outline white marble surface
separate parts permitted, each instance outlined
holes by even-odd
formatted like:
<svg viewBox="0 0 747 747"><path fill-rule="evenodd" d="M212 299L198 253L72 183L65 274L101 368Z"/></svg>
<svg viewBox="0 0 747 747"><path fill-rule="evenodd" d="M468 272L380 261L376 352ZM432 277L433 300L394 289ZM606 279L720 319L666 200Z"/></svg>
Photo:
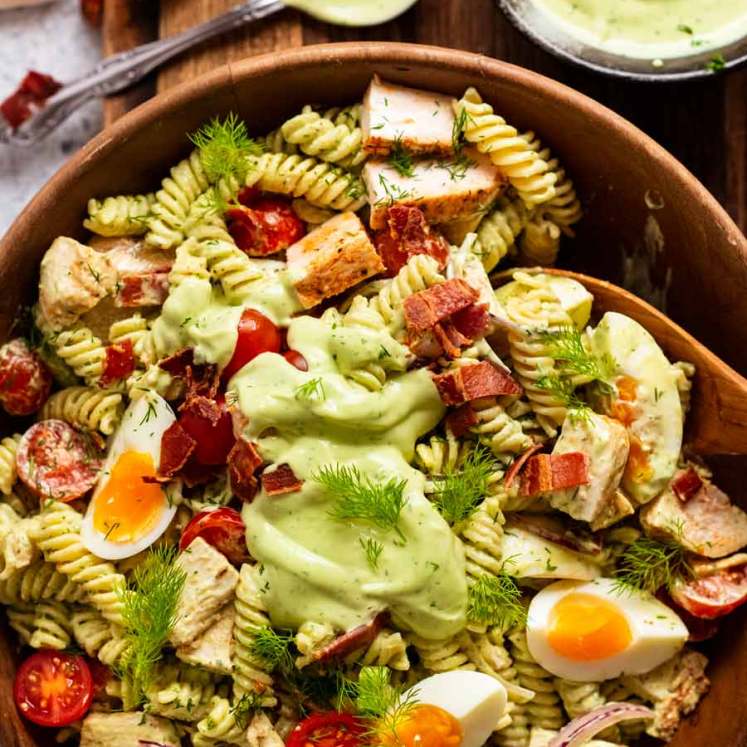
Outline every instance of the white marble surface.
<svg viewBox="0 0 747 747"><path fill-rule="evenodd" d="M30 68L52 75L63 83L84 73L100 58L100 40L97 30L89 28L79 13L79 0L57 0L48 6L14 10L0 10L0 101L12 92ZM18 212L64 161L99 130L101 125L101 107L99 102L92 102L74 115L46 140L33 146L23 148L0 145L0 236L4 233Z"/></svg>

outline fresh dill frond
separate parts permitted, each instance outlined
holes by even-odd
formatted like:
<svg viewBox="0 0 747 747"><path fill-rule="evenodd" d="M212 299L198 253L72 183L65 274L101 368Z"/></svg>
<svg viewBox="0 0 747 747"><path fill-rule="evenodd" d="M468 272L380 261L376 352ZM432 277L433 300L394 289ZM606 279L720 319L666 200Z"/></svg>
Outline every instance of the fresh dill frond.
<svg viewBox="0 0 747 747"><path fill-rule="evenodd" d="M443 476L434 476L435 490L433 500L434 505L448 523L453 525L465 520L473 513L487 493L489 477L496 471L496 461L491 452L482 445L478 445L467 456L459 468L447 471Z"/></svg>
<svg viewBox="0 0 747 747"><path fill-rule="evenodd" d="M458 181L465 178L469 169L477 164L464 153L461 153L451 160L443 160L438 163L439 167L445 169L448 173L452 181Z"/></svg>
<svg viewBox="0 0 747 747"><path fill-rule="evenodd" d="M370 537L360 537L359 541L365 553L368 564L373 570L377 570L380 557L383 551L383 544Z"/></svg>
<svg viewBox="0 0 747 747"><path fill-rule="evenodd" d="M677 580L691 578L694 572L688 561L685 548L674 540L659 541L643 535L630 545L621 556L619 566L615 572L615 586L617 593L633 593L641 591L653 594L661 588L670 589Z"/></svg>
<svg viewBox="0 0 747 747"><path fill-rule="evenodd" d="M236 722L242 730L247 728L252 717L262 709L263 705L263 697L260 693L252 692L248 692L242 694L238 701L232 707L230 712Z"/></svg>
<svg viewBox="0 0 747 747"><path fill-rule="evenodd" d="M326 394L322 379L317 377L301 385L294 390L294 396L297 400L316 401L322 401L326 399Z"/></svg>
<svg viewBox="0 0 747 747"><path fill-rule="evenodd" d="M253 639L249 646L252 656L261 659L270 671L277 669L286 671L294 666L293 657L290 648L293 641L293 633L275 630L267 625L256 629L253 633Z"/></svg>
<svg viewBox="0 0 747 747"><path fill-rule="evenodd" d="M504 569L497 575L481 575L468 590L468 619L472 622L485 625L498 626L504 630L522 622L526 615L526 610L521 601L522 594L514 578L508 574Z"/></svg>
<svg viewBox="0 0 747 747"><path fill-rule="evenodd" d="M472 120L471 116L463 106L456 115L452 128L452 147L454 152L457 156L461 156L465 143L465 131L468 123Z"/></svg>
<svg viewBox="0 0 747 747"><path fill-rule="evenodd" d="M403 692L403 688L390 684L390 670L383 666L366 666L360 669L356 690L355 705L357 711L371 724L368 736L378 739L388 736L396 744L400 743L397 731L398 727L411 716L418 703L418 692L416 686Z"/></svg>
<svg viewBox="0 0 747 747"><path fill-rule="evenodd" d="M222 120L217 117L201 127L198 131L189 135L189 139L200 151L201 162L208 178L212 182L217 182L222 179L236 178L240 183L245 179L249 169L248 157L260 155L263 151L263 146L248 136L246 125L235 113L231 112Z"/></svg>
<svg viewBox="0 0 747 747"><path fill-rule="evenodd" d="M407 501L404 495L407 481L393 478L384 483L373 482L370 478L361 474L358 468L338 464L321 467L312 478L328 491L335 502L328 515L340 521L357 520L368 522L382 529L396 531L404 542L405 538L399 525L401 513Z"/></svg>
<svg viewBox="0 0 747 747"><path fill-rule="evenodd" d="M120 590L123 604L124 634L127 644L127 651L118 669L120 678L127 681L131 686L137 702L141 702L153 679L155 666L162 657L162 649L169 637L177 618L177 605L186 580L186 572L176 563L177 553L175 548L158 547L150 551L144 562L135 569L129 588Z"/></svg>
<svg viewBox="0 0 747 747"><path fill-rule="evenodd" d="M399 201L404 201L416 198L414 192L404 188L388 180L382 172L379 176L379 182L385 192L385 197L380 198L375 204L376 206L385 205L390 207Z"/></svg>
<svg viewBox="0 0 747 747"><path fill-rule="evenodd" d="M614 376L615 362L609 354L598 358L589 351L584 344L582 333L574 325L564 325L556 329L548 330L533 330L530 335L547 346L547 354L559 362L561 371L565 376L579 376L588 378L592 380L606 382Z"/></svg>
<svg viewBox="0 0 747 747"><path fill-rule="evenodd" d="M398 135L395 139L389 158L389 162L402 177L413 177L414 175L412 156L402 144L402 136Z"/></svg>

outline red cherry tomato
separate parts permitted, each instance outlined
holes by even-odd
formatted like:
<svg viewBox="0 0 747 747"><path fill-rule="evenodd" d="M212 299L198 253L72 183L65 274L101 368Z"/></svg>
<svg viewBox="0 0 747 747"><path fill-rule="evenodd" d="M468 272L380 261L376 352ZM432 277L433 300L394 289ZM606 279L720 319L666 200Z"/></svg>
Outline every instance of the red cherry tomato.
<svg viewBox="0 0 747 747"><path fill-rule="evenodd" d="M366 744L364 736L368 730L363 722L357 717L351 714L332 711L314 714L301 721L290 734L286 743L287 747L359 747Z"/></svg>
<svg viewBox="0 0 747 747"><path fill-rule="evenodd" d="M308 371L308 364L304 356L299 352L295 350L289 350L282 354L283 356L288 362L299 370L304 372Z"/></svg>
<svg viewBox="0 0 747 747"><path fill-rule="evenodd" d="M86 656L85 659L91 673L93 684L93 692L95 698L104 692L107 685L112 677L112 670L106 665L97 659Z"/></svg>
<svg viewBox="0 0 747 747"><path fill-rule="evenodd" d="M193 455L198 463L204 465L225 465L229 453L235 442L232 419L223 395L219 395L214 402L220 411L219 419L215 423L207 417L201 415L199 407L192 409L188 407L179 414L179 423L184 429L197 443Z"/></svg>
<svg viewBox="0 0 747 747"><path fill-rule="evenodd" d="M232 508L225 507L210 511L204 511L196 514L183 531L179 544L180 550L186 549L198 536L223 554L231 562L237 565L247 561L249 557L245 536L245 525L239 513Z"/></svg>
<svg viewBox="0 0 747 747"><path fill-rule="evenodd" d="M259 312L252 309L245 309L238 325L238 340L231 360L222 373L223 378L226 382L247 363L260 354L266 352L280 352L281 338L278 328L265 316Z"/></svg>
<svg viewBox="0 0 747 747"><path fill-rule="evenodd" d="M716 573L684 583L676 584L671 591L671 596L675 602L696 617L706 619L714 619L726 615L747 601L747 564L730 568L726 568Z"/></svg>
<svg viewBox="0 0 747 747"><path fill-rule="evenodd" d="M251 201L251 207L240 205L228 209L225 214L229 224L229 231L239 247L250 256L267 256L285 249L293 244L305 235L305 225L286 201L275 197L263 197Z"/></svg>
<svg viewBox="0 0 747 747"><path fill-rule="evenodd" d="M255 202L261 197L261 190L257 187L251 186L253 187L245 187L240 190L237 197L239 203L247 207L252 207Z"/></svg>
<svg viewBox="0 0 747 747"><path fill-rule="evenodd" d="M49 395L52 384L52 377L50 371L36 353L31 350L23 339L17 338L0 347L0 402L8 414L22 416L34 413L43 405Z"/></svg>
<svg viewBox="0 0 747 747"><path fill-rule="evenodd" d="M14 687L14 696L17 707L23 716L34 723L48 727L62 727L80 719L88 710L92 702L94 685L91 673L83 657L45 649L33 654L22 663L17 672Z"/></svg>

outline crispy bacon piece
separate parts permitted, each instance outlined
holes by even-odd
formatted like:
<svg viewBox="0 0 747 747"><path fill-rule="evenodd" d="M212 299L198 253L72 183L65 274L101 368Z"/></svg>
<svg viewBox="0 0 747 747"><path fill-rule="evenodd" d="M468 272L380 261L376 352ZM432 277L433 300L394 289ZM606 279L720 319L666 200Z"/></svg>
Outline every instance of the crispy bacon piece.
<svg viewBox="0 0 747 747"><path fill-rule="evenodd" d="M169 480L182 470L196 447L197 443L183 428L178 422L174 422L162 435L159 471L159 478Z"/></svg>
<svg viewBox="0 0 747 747"><path fill-rule="evenodd" d="M444 404L451 406L457 406L473 400L491 396L520 395L522 391L521 387L511 376L488 361L483 361L472 365L461 367L455 370L436 375L434 381Z"/></svg>
<svg viewBox="0 0 747 747"><path fill-rule="evenodd" d="M178 475L184 482L187 487L192 488L200 485L204 485L216 479L222 471L221 467L217 465L207 465L199 463L196 459L190 458L185 466L180 470Z"/></svg>
<svg viewBox="0 0 747 747"><path fill-rule="evenodd" d="M526 496L530 496L545 492L570 488L589 483L589 458L587 454L580 452L568 452L561 454L540 454L530 458L522 474L521 487L521 493Z"/></svg>
<svg viewBox="0 0 747 747"><path fill-rule="evenodd" d="M262 474L262 484L263 488L268 495L278 495L295 492L299 491L303 485L304 481L298 478L293 472L292 468L287 464L280 464L277 468L271 471L265 470Z"/></svg>
<svg viewBox="0 0 747 747"><path fill-rule="evenodd" d="M504 486L508 489L526 462L531 456L542 448L542 444L535 444L524 452L517 458L516 458L507 471L504 480Z"/></svg>
<svg viewBox="0 0 747 747"><path fill-rule="evenodd" d="M671 488L674 493L681 501L686 502L695 496L703 486L703 481L695 470L691 466L688 469L676 475L671 484Z"/></svg>
<svg viewBox="0 0 747 747"><path fill-rule="evenodd" d="M478 423L478 417L473 407L468 402L446 416L446 421L447 426L455 437L459 438L469 431L469 429Z"/></svg>
<svg viewBox="0 0 747 747"><path fill-rule="evenodd" d="M117 291L115 297L115 306L122 308L130 308L162 305L168 294L169 286L168 271L145 274L119 275Z"/></svg>
<svg viewBox="0 0 747 747"><path fill-rule="evenodd" d="M104 368L100 380L101 385L107 386L128 376L135 370L135 357L133 351L132 340L125 340L120 343L108 345L105 350L106 354L104 364Z"/></svg>
<svg viewBox="0 0 747 747"><path fill-rule="evenodd" d="M48 98L62 88L62 84L51 76L35 71L29 71L15 92L5 99L0 105L0 113L12 128L17 128L32 115L33 109L42 107Z"/></svg>
<svg viewBox="0 0 747 747"><path fill-rule="evenodd" d="M432 328L438 323L474 303L480 295L462 279L456 278L433 286L407 297L404 302L404 313L408 331L414 333L418 333Z"/></svg>
<svg viewBox="0 0 747 747"><path fill-rule="evenodd" d="M313 656L314 662L325 662L336 658L340 658L372 642L387 622L389 617L387 613L379 613L371 621L350 630L316 652Z"/></svg>
<svg viewBox="0 0 747 747"><path fill-rule="evenodd" d="M186 376L187 366L193 365L194 357L194 352L192 348L182 348L175 353L161 360L158 365L162 369L173 376L183 378Z"/></svg>
<svg viewBox="0 0 747 747"><path fill-rule="evenodd" d="M253 443L243 437L239 437L228 456L228 467L231 486L235 495L245 502L251 502L256 494L258 486L258 481L254 474L262 463L262 459Z"/></svg>
<svg viewBox="0 0 747 747"><path fill-rule="evenodd" d="M201 397L213 399L217 395L220 383L220 373L217 366L213 364L204 364L198 365L192 364L188 364L185 371L186 385L186 399Z"/></svg>
<svg viewBox="0 0 747 747"><path fill-rule="evenodd" d="M393 205L388 209L385 219L387 224L386 228L377 231L374 237L374 244L386 268L386 275L393 278L412 256L419 254L426 254L436 259L441 270L446 264L449 252L448 242L441 234L430 227L422 211L418 207L402 205Z"/></svg>
<svg viewBox="0 0 747 747"><path fill-rule="evenodd" d="M451 320L454 326L460 334L472 341L485 335L490 326L490 316L486 304L472 304L457 312L452 315Z"/></svg>
<svg viewBox="0 0 747 747"><path fill-rule="evenodd" d="M198 395L188 396L179 408L179 413L187 413L199 418L206 420L213 426L217 424L223 413L223 411L216 401L205 396Z"/></svg>

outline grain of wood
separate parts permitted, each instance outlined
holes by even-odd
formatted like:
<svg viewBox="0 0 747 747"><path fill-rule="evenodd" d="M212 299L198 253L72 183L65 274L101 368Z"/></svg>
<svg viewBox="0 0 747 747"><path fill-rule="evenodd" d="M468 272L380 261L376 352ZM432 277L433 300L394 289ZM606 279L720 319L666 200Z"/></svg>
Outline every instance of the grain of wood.
<svg viewBox="0 0 747 747"><path fill-rule="evenodd" d="M727 208L743 232L747 233L747 69L732 74L727 80L726 88L724 126L726 145L726 180Z"/></svg>

